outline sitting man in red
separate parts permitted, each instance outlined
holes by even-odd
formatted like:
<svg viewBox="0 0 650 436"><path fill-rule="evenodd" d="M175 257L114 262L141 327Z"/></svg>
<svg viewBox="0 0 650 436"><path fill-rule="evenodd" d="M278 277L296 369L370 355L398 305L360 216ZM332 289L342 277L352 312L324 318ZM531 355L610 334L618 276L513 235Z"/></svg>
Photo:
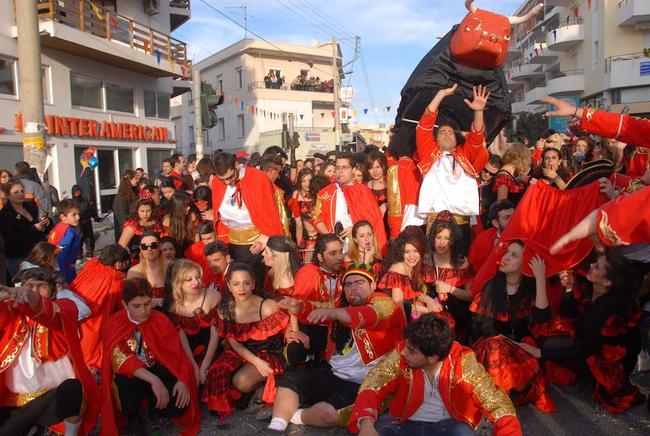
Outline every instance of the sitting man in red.
<svg viewBox="0 0 650 436"><path fill-rule="evenodd" d="M477 361L472 350L454 341L448 324L432 314L425 314L404 328L404 343L388 354L380 364L370 372L359 390L348 425L349 430L363 436L417 434L433 434L474 435L483 415L494 424L494 436L507 436L521 435L522 431L512 403L504 391L495 386L491 378ZM392 397L389 412L379 416L382 403Z"/></svg>
<svg viewBox="0 0 650 436"><path fill-rule="evenodd" d="M287 298L278 304L294 311L302 308L301 312L309 314L307 318L310 323L329 322L327 356L329 366L294 371L283 374L277 381L278 390L273 410L273 417L268 429L284 433L289 423L322 427L343 426L347 424L350 408L355 400L359 386L370 370L378 364L387 352L393 349L395 343L401 340L401 332L406 322L402 309L387 295L376 291L376 280L371 267L367 265L353 264L347 269L342 278L344 294L339 308L314 308L311 303ZM300 404L311 404L310 408L300 409Z"/></svg>
<svg viewBox="0 0 650 436"><path fill-rule="evenodd" d="M490 94L488 90L482 86L475 87L473 101L465 100L466 104L474 111L472 130L467 136L464 143L459 147L455 129L449 125L440 125L435 138L433 134L439 108L443 100L455 92L458 85L439 91L429 105L422 116L416 130L416 140L417 152L420 159L418 164L424 176L420 190L418 209L419 214L427 216L427 223L432 223L438 213L446 210L451 211L462 231L466 245L471 239L469 220L470 216L476 216L480 214L479 191L476 180L489 158L489 154L485 146L483 114Z"/></svg>
<svg viewBox="0 0 650 436"><path fill-rule="evenodd" d="M77 302L65 298L55 299L56 280L51 271L43 268L32 268L21 271L16 279L21 285L14 288L0 287L0 362L0 435L29 435L33 426L42 431L47 427L64 421L65 434L73 436L93 429L99 409L100 399L96 384L84 362L77 334L78 311Z"/></svg>
<svg viewBox="0 0 650 436"><path fill-rule="evenodd" d="M336 168L337 182L329 184L318 193L316 204L312 213L313 222L320 234L336 233L340 237L349 238L354 223L365 220L372 224L380 251L384 249L387 242L382 214L377 203L375 196L366 184L354 183L353 168L353 155L349 153L338 153L336 159Z"/></svg>
<svg viewBox="0 0 650 436"><path fill-rule="evenodd" d="M153 310L151 286L146 279L136 278L125 281L122 293L122 304L124 308L109 319L103 331L102 394L102 416L101 435L112 436L118 434L113 401L119 401L121 413L128 419L128 435L146 435L140 410L142 402L146 399L150 408L162 416L170 418L182 428L181 435L196 435L200 429L201 420L196 379L193 367L184 350L178 332L170 320L161 312ZM113 385L118 391L115 399Z"/></svg>
<svg viewBox="0 0 650 436"><path fill-rule="evenodd" d="M204 249L204 254L206 258L207 265L214 279L210 283L206 285L207 288L218 291L223 296L228 289L226 282L226 275L232 260L229 254L228 245L222 241L217 240L206 245Z"/></svg>
<svg viewBox="0 0 650 436"><path fill-rule="evenodd" d="M414 160L410 157L406 156L401 156L397 162L389 167L387 173L387 195L388 199L387 220L391 239L395 239L403 229L409 226L419 226L425 224L425 220L419 216L417 209L418 200L422 178L421 174Z"/></svg>
<svg viewBox="0 0 650 436"><path fill-rule="evenodd" d="M219 153L214 157L215 176L212 183L212 189L215 226L217 233L217 238L229 243L230 254L233 260L249 263L254 269L256 283L260 284L264 283L265 268L263 263L261 254L270 236L285 234L276 206L273 185L265 174L258 169L244 165L237 167L235 155L227 153Z"/></svg>
<svg viewBox="0 0 650 436"><path fill-rule="evenodd" d="M195 242L186 249L184 257L200 265L202 270L202 281L204 286L209 286L216 278L209 267L207 259L204 251L206 246L216 240L216 236L214 228L214 224L210 221L204 221L199 224L197 229L200 239L199 241Z"/></svg>
<svg viewBox="0 0 650 436"><path fill-rule="evenodd" d="M513 214L514 214L514 205L507 199L503 199L492 204L489 209L488 217L492 227L485 230L478 235L471 244L469 252L468 259L475 271L479 270L487 260Z"/></svg>

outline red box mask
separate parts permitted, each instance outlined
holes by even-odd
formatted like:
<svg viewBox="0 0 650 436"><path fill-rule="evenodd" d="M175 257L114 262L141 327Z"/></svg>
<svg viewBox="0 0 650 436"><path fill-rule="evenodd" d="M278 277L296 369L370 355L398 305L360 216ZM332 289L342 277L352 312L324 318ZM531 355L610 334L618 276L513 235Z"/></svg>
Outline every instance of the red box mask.
<svg viewBox="0 0 650 436"><path fill-rule="evenodd" d="M468 13L461 22L457 30L452 36L450 43L451 54L458 64L479 69L491 69L501 67L507 55L511 32L511 27L508 17L477 8L476 11Z"/></svg>

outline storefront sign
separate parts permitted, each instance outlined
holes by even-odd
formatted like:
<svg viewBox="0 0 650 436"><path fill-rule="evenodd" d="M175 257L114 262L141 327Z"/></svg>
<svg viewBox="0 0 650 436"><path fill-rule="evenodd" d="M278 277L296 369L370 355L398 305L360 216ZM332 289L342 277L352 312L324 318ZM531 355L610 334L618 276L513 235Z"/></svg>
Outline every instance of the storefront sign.
<svg viewBox="0 0 650 436"><path fill-rule="evenodd" d="M640 61L640 75L642 76L646 76L650 75L650 62L646 61L642 61L641 63Z"/></svg>
<svg viewBox="0 0 650 436"><path fill-rule="evenodd" d="M305 140L308 141L312 142L310 141L319 142L320 140L320 134L318 133L305 133Z"/></svg>
<svg viewBox="0 0 650 436"><path fill-rule="evenodd" d="M137 124L103 121L70 117L64 117L53 115L46 115L45 119L47 128L47 135L54 136L105 139L145 142L170 142L169 133L167 127L148 126ZM18 113L17 120L22 118Z"/></svg>

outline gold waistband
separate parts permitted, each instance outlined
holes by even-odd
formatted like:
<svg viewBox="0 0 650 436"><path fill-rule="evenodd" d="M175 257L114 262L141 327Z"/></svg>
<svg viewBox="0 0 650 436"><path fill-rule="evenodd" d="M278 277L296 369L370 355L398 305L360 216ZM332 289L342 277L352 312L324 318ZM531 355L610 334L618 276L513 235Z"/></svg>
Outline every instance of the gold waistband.
<svg viewBox="0 0 650 436"><path fill-rule="evenodd" d="M470 223L470 217L468 216L453 214L453 216L458 226L459 225L465 225ZM431 226L438 215L437 211L432 213L428 214L427 221L427 226L426 226L428 234L428 232Z"/></svg>
<svg viewBox="0 0 650 436"><path fill-rule="evenodd" d="M7 390L4 394L2 400L2 406L11 407L21 407L44 394L50 391L52 389L42 389L31 393L21 394L11 392Z"/></svg>
<svg viewBox="0 0 650 436"><path fill-rule="evenodd" d="M257 238L261 235L260 231L255 227L249 227L247 228L229 228L228 234L230 243L236 245L250 245L254 243Z"/></svg>

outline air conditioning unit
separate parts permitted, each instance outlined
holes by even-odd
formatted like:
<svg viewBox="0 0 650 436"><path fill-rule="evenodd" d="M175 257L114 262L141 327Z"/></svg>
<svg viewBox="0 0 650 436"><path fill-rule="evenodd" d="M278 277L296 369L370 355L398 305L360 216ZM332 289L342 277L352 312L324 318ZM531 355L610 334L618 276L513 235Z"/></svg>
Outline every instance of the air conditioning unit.
<svg viewBox="0 0 650 436"><path fill-rule="evenodd" d="M158 0L144 0L144 12L150 15L155 15L159 13L159 9Z"/></svg>

